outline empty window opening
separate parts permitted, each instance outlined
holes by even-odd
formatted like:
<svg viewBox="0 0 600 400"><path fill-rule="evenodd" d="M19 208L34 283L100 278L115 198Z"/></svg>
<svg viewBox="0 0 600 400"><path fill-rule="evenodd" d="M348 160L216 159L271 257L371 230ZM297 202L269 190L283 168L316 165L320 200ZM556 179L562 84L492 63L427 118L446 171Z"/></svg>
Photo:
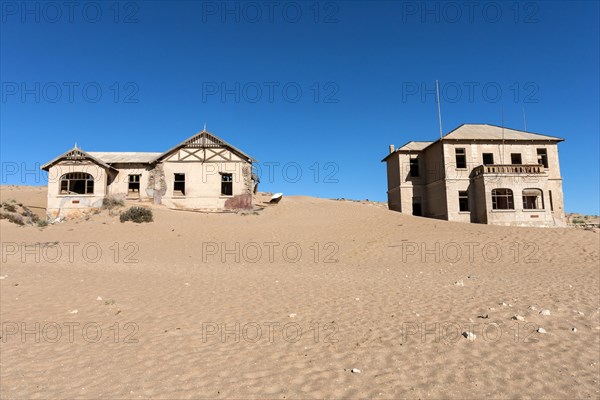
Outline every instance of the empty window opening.
<svg viewBox="0 0 600 400"><path fill-rule="evenodd" d="M419 177L419 161L417 157L411 157L410 160L410 176L413 177Z"/></svg>
<svg viewBox="0 0 600 400"><path fill-rule="evenodd" d="M522 160L521 155L520 153L511 153L511 164L515 165L515 164L519 165L522 164Z"/></svg>
<svg viewBox="0 0 600 400"><path fill-rule="evenodd" d="M467 168L465 148L456 148L455 150L455 154L456 168L462 169L466 169Z"/></svg>
<svg viewBox="0 0 600 400"><path fill-rule="evenodd" d="M459 191L459 211L469 211L469 204L468 191Z"/></svg>
<svg viewBox="0 0 600 400"><path fill-rule="evenodd" d="M550 190L548 191L549 195L549 198L551 211L554 211L553 204L552 191Z"/></svg>
<svg viewBox="0 0 600 400"><path fill-rule="evenodd" d="M494 164L494 160L493 153L483 153L483 164L486 165L490 165Z"/></svg>
<svg viewBox="0 0 600 400"><path fill-rule="evenodd" d="M422 210L421 201L421 197L413 197L412 202L412 215L417 216L422 216Z"/></svg>
<svg viewBox="0 0 600 400"><path fill-rule="evenodd" d="M539 210L544 209L543 196L541 189L524 189L522 194L523 200L523 209L532 210Z"/></svg>
<svg viewBox="0 0 600 400"><path fill-rule="evenodd" d="M139 193L140 189L140 181L141 175L137 174L130 174L132 175L128 175L128 192L131 193Z"/></svg>
<svg viewBox="0 0 600 400"><path fill-rule="evenodd" d="M232 196L233 194L233 178L232 174L221 174L221 195L226 196Z"/></svg>
<svg viewBox="0 0 600 400"><path fill-rule="evenodd" d="M548 163L547 150L544 148L538 148L537 151L538 160L538 164L540 164L544 166L544 168L548 169Z"/></svg>
<svg viewBox="0 0 600 400"><path fill-rule="evenodd" d="M185 174L181 173L175 173L174 176L174 190L173 195L185 196Z"/></svg>
<svg viewBox="0 0 600 400"><path fill-rule="evenodd" d="M492 189L492 209L497 210L513 210L514 206L513 193L511 189Z"/></svg>
<svg viewBox="0 0 600 400"><path fill-rule="evenodd" d="M71 172L73 173L68 173L62 176L60 182L60 194L93 194L94 190L94 178L89 174L81 172Z"/></svg>

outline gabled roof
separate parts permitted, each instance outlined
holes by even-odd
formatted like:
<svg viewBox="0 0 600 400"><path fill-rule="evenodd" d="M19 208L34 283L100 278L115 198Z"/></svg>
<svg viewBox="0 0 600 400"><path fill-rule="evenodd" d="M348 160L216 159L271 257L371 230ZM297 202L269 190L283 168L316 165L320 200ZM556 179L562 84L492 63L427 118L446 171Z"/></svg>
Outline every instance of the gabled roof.
<svg viewBox="0 0 600 400"><path fill-rule="evenodd" d="M453 130L444 136L443 139L466 140L523 140L560 141L564 141L564 139L557 137L539 134L487 124L463 124Z"/></svg>
<svg viewBox="0 0 600 400"><path fill-rule="evenodd" d="M88 152L88 154L108 164L121 163L149 163L162 154L163 153L157 152Z"/></svg>
<svg viewBox="0 0 600 400"><path fill-rule="evenodd" d="M251 162L255 162L257 161L250 156L234 146L221 139L215 135L205 130L202 131L187 139L153 159L152 162L156 162L177 150L183 147L206 148L211 148L224 147L228 148L235 153Z"/></svg>
<svg viewBox="0 0 600 400"><path fill-rule="evenodd" d="M66 152L50 161L42 166L41 165L41 169L48 171L53 165L62 160L77 160L75 161L89 160L95 162L95 163L108 169L115 169L109 165L98 158L93 156L81 149L80 149L75 145L74 147Z"/></svg>

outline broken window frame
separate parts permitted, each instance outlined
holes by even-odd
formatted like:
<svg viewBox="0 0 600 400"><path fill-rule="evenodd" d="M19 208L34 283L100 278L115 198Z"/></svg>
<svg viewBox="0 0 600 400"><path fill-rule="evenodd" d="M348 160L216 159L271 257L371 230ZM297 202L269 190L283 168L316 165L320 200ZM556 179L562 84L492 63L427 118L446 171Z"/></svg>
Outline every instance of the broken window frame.
<svg viewBox="0 0 600 400"><path fill-rule="evenodd" d="M536 152L538 159L538 164L539 164L543 165L545 169L548 169L548 160L547 149L545 148L538 148L537 147Z"/></svg>
<svg viewBox="0 0 600 400"><path fill-rule="evenodd" d="M497 188L492 190L491 194L492 196L492 210L514 210L514 201L513 190L506 188Z"/></svg>
<svg viewBox="0 0 600 400"><path fill-rule="evenodd" d="M466 148L455 148L455 155L456 169L467 169Z"/></svg>
<svg viewBox="0 0 600 400"><path fill-rule="evenodd" d="M129 174L128 177L128 194L138 194L140 193L141 181L141 174Z"/></svg>
<svg viewBox="0 0 600 400"><path fill-rule="evenodd" d="M87 173L83 172L71 172L65 174L61 176L59 189L59 195L94 195L94 180L93 176ZM83 190L80 192L73 189Z"/></svg>
<svg viewBox="0 0 600 400"><path fill-rule="evenodd" d="M233 174L229 173L221 173L221 196L226 197L232 197L233 195Z"/></svg>
<svg viewBox="0 0 600 400"><path fill-rule="evenodd" d="M545 210L544 206L543 191L537 188L527 188L522 191L523 210Z"/></svg>
<svg viewBox="0 0 600 400"><path fill-rule="evenodd" d="M418 177L420 176L419 165L419 161L418 157L415 156L411 156L409 160L409 173L410 177Z"/></svg>
<svg viewBox="0 0 600 400"><path fill-rule="evenodd" d="M173 196L182 196L182 197L186 195L185 180L185 173L174 173L173 188Z"/></svg>
<svg viewBox="0 0 600 400"><path fill-rule="evenodd" d="M470 212L468 191L458 191L459 208L459 212Z"/></svg>

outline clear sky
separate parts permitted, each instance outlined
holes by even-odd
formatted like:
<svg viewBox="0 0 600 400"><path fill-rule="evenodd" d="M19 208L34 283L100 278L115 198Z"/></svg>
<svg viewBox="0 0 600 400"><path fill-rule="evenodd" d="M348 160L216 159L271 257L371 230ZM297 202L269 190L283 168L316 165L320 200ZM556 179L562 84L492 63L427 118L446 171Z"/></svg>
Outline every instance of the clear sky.
<svg viewBox="0 0 600 400"><path fill-rule="evenodd" d="M522 130L524 109L528 131L566 138L559 146L567 212L599 213L599 78L599 7L597 1L487 2L298 1L294 2L151 1L41 2L1 1L1 132L2 184L44 184L45 175L32 170L77 144L86 151L164 151L204 128L260 160L261 190L323 197L386 200L386 170L381 160L387 153L389 144L400 145L410 140L434 140L440 135L434 93L435 79L439 79L444 134L463 123L501 124L503 109L505 126Z"/></svg>

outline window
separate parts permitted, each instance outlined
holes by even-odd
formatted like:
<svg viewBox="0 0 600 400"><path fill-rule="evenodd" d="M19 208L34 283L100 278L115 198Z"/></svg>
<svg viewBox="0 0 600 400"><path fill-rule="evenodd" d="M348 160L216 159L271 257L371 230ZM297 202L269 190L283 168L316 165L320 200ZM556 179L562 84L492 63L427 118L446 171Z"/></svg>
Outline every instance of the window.
<svg viewBox="0 0 600 400"><path fill-rule="evenodd" d="M422 210L421 201L421 197L413 197L412 202L412 215L417 216L422 216Z"/></svg>
<svg viewBox="0 0 600 400"><path fill-rule="evenodd" d="M494 162L493 153L483 153L483 164L486 165L490 165L494 164Z"/></svg>
<svg viewBox="0 0 600 400"><path fill-rule="evenodd" d="M549 192L549 198L551 211L553 211L554 210L553 205L552 191L551 190L547 191Z"/></svg>
<svg viewBox="0 0 600 400"><path fill-rule="evenodd" d="M544 168L548 169L548 165L547 150L544 148L538 148L537 151L538 160L538 164L540 164L544 166Z"/></svg>
<svg viewBox="0 0 600 400"><path fill-rule="evenodd" d="M455 151L456 168L461 169L465 169L467 168L466 161L466 157L465 148L456 148Z"/></svg>
<svg viewBox="0 0 600 400"><path fill-rule="evenodd" d="M60 182L60 194L93 194L94 190L94 178L90 174L81 172L71 172L73 173L68 173L62 176Z"/></svg>
<svg viewBox="0 0 600 400"><path fill-rule="evenodd" d="M413 177L419 177L419 161L417 157L411 157L410 160L410 176Z"/></svg>
<svg viewBox="0 0 600 400"><path fill-rule="evenodd" d="M492 189L492 209L497 210L514 210L513 194L511 189Z"/></svg>
<svg viewBox="0 0 600 400"><path fill-rule="evenodd" d="M174 176L174 188L173 195L185 196L185 174L181 173L175 173Z"/></svg>
<svg viewBox="0 0 600 400"><path fill-rule="evenodd" d="M523 202L523 209L530 210L540 210L544 209L543 196L541 189L524 189L522 194Z"/></svg>
<svg viewBox="0 0 600 400"><path fill-rule="evenodd" d="M521 155L520 153L511 153L511 164L522 164L522 160Z"/></svg>
<svg viewBox="0 0 600 400"><path fill-rule="evenodd" d="M128 175L128 192L131 193L139 193L140 189L140 179L141 175L137 174L138 175Z"/></svg>
<svg viewBox="0 0 600 400"><path fill-rule="evenodd" d="M233 181L232 174L221 174L221 195L226 196L232 196L233 194Z"/></svg>
<svg viewBox="0 0 600 400"><path fill-rule="evenodd" d="M464 211L469 211L469 206L468 191L459 191L459 211L463 212Z"/></svg>

